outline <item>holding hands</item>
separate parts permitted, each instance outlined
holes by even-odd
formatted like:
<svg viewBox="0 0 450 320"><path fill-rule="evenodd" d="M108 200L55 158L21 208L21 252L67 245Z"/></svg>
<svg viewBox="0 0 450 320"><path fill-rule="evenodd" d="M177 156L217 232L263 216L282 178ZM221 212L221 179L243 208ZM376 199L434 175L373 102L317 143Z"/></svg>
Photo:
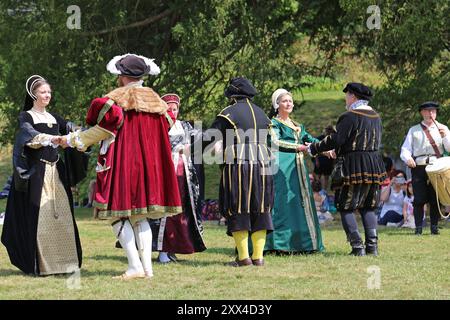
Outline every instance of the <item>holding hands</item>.
<svg viewBox="0 0 450 320"><path fill-rule="evenodd" d="M61 146L63 148L67 148L69 146L67 142L67 137L65 136L54 136L51 140L51 141L53 144Z"/></svg>
<svg viewBox="0 0 450 320"><path fill-rule="evenodd" d="M296 152L307 152L308 148L308 145L302 145L304 144L300 145L299 145L296 150L298 151Z"/></svg>
<svg viewBox="0 0 450 320"><path fill-rule="evenodd" d="M326 151L321 154L323 155L330 159L336 159L336 157L337 157L334 149L332 150Z"/></svg>

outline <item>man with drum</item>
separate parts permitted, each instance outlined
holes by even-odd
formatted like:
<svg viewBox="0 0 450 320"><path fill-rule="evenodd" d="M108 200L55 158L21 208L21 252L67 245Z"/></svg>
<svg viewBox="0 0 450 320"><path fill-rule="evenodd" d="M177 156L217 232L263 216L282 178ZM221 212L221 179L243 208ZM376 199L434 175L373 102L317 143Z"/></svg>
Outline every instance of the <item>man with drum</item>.
<svg viewBox="0 0 450 320"><path fill-rule="evenodd" d="M438 158L442 156L445 151L450 152L450 133L448 127L436 121L437 110L439 110L439 104L435 102L425 102L419 106L419 111L423 118L422 122L410 128L401 149L401 158L411 170L412 174L412 181L414 193L414 200L413 204L415 223L416 224L415 235L422 235L422 223L424 215L424 205L429 202L430 208L431 234L435 235L439 234L438 226L439 216L439 205L436 199L435 190L430 182L425 169L426 166L432 163Z"/></svg>

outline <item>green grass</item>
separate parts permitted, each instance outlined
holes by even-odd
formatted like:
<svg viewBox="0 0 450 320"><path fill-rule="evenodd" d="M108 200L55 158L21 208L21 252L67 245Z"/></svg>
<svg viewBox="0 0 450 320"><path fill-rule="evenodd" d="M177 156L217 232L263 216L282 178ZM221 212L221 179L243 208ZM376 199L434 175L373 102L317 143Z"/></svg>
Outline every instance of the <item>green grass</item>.
<svg viewBox="0 0 450 320"><path fill-rule="evenodd" d="M154 278L148 280L118 281L111 278L126 269L127 261L123 251L113 247L115 241L109 224L105 221L95 221L90 218L91 212L85 209L78 209L77 218L83 249L83 263L79 289L69 289L66 284L71 281L68 276L33 277L25 275L9 263L5 248L0 246L0 299L209 299L401 299L450 299L449 269L450 253L448 249L449 226L444 226L440 236L430 236L428 231L421 237L413 236L411 230L380 229L380 257L348 257L349 248L338 220L325 227L322 232L326 251L321 254L298 256L266 256L266 267L233 268L223 265L233 259L233 239L225 235L225 227L212 222L205 223L205 238L208 249L204 252L191 255L179 255L180 263L165 265L154 263ZM367 269L374 266L379 267L381 274L380 289L369 289L366 284L371 275Z"/></svg>

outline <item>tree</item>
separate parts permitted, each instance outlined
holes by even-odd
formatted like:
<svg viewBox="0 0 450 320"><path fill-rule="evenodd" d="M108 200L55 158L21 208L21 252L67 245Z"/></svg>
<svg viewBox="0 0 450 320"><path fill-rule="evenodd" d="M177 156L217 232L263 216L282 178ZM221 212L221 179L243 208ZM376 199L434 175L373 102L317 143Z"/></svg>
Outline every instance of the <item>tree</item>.
<svg viewBox="0 0 450 320"><path fill-rule="evenodd" d="M0 61L1 72L5 77L0 92L5 99L0 105L1 111L5 115L4 126L0 139L4 143L12 140L16 119L24 100L24 82L29 75L38 73L48 79L53 86L54 96L51 108L68 118L82 124L90 100L109 91L114 85L114 78L105 71L106 63L115 55L132 52L155 58L162 71L159 77L150 77L147 82L160 93L175 91L182 97L182 113L185 118L198 118L201 113L201 120L209 120L227 104L223 91L229 79L242 74L252 80L261 93L257 98L258 104L270 106L270 94L278 86L293 88L300 83L301 69L292 60L293 54L290 49L299 36L302 14L297 1L255 1L233 0L188 1L184 0L162 1L95 1L81 0L77 2L81 13L81 29L68 28L66 22L70 16L66 11L68 4L54 1L10 1L0 3Z"/></svg>
<svg viewBox="0 0 450 320"><path fill-rule="evenodd" d="M389 151L394 151L398 152L409 127L420 119L417 109L418 105L426 101L432 100L440 102L444 106L440 118L447 125L450 117L450 46L450 6L448 1L444 0L423 1L417 0L404 0L400 1L392 0L378 1L379 5L381 22L380 29L369 29L366 23L370 16L367 12L369 6L373 5L373 1L341 0L340 5L342 13L339 17L339 23L340 27L326 26L316 38L322 42L322 48L325 48L340 38L339 45L348 44L356 49L356 54L370 59L387 80L385 84L375 89L376 93L372 104L380 111L383 120L385 148Z"/></svg>

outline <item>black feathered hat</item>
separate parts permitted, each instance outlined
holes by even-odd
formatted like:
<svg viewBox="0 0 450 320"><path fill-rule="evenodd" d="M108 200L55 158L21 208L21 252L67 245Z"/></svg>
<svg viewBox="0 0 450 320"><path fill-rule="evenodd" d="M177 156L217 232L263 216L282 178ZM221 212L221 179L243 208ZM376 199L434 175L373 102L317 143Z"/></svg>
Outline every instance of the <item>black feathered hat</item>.
<svg viewBox="0 0 450 320"><path fill-rule="evenodd" d="M128 53L124 55L114 57L107 65L107 69L110 73L129 77L134 78L140 78L148 74L153 75L158 75L160 72L160 68L154 63L154 59L150 59L143 56Z"/></svg>

